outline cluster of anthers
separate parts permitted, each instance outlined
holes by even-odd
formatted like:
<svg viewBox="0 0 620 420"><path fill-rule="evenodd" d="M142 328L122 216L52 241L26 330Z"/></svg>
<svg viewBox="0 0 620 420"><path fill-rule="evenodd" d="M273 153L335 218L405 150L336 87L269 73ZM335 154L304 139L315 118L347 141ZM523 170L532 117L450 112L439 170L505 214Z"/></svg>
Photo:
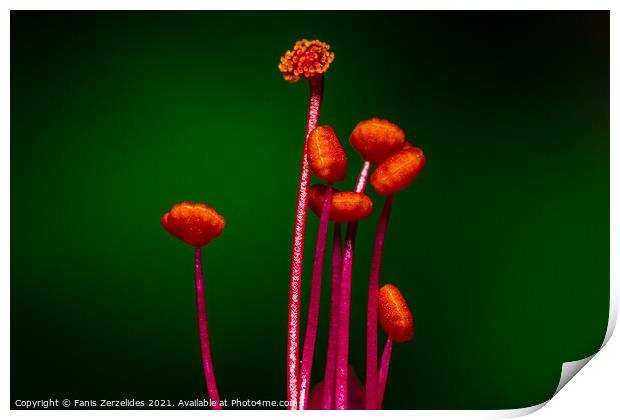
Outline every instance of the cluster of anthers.
<svg viewBox="0 0 620 420"><path fill-rule="evenodd" d="M309 207L320 219L315 250L307 323L299 378L298 409L381 409L393 343L407 342L413 335L413 317L399 289L391 283L379 288L379 276L384 239L394 194L411 184L425 166L425 159L422 150L406 141L404 132L396 125L386 120L374 118L358 123L349 137L351 144L365 161L358 179L356 189L352 191L337 191L332 184L345 179L348 160L332 126L319 126L309 133L307 155L311 172L326 183L311 185L309 192ZM386 197L377 228L368 288L366 385L362 387L348 362L349 329L353 254L357 222L369 217L373 210L373 201L365 192L366 181L372 165L376 167L370 178L370 184L377 193ZM334 242L332 250L332 299L324 380L310 391L310 383L315 341L316 340L326 236L329 221L334 223ZM378 320L386 333L387 337L379 368L377 364L377 326ZM340 230L340 223L348 224L343 252Z"/></svg>
<svg viewBox="0 0 620 420"><path fill-rule="evenodd" d="M394 194L404 189L414 181L425 166L425 157L421 149L409 143L403 130L397 125L385 119L373 118L357 123L350 136L350 143L364 160L354 191L338 191L332 184L345 180L348 160L333 127L318 124L323 93L323 74L333 60L333 54L324 42L303 40L296 43L293 51L286 51L279 66L285 81L296 81L303 77L308 80L310 88L310 101L300 175L290 277L287 354L287 396L290 409L348 409L355 408L380 409L382 404L393 342L405 342L413 337L413 318L404 298L396 286L388 283L380 289L380 271L384 242ZM377 227L368 286L366 368L365 387L360 384L353 370L348 364L353 255L358 221L369 217L373 210L373 201L365 192L371 166L375 167L369 181L376 193L386 196ZM311 389L312 368L318 325L323 266L329 222L334 224L332 255L331 303L326 364L323 381ZM306 216L308 206L320 218L315 249L308 311L301 360L299 359L301 288ZM377 350L377 327L379 320L388 337L379 366ZM310 186L311 174L326 182ZM340 225L347 223L347 227L343 245Z"/></svg>
<svg viewBox="0 0 620 420"><path fill-rule="evenodd" d="M285 80L294 82L303 77L310 82L310 102L302 158L294 232L290 279L287 348L287 396L289 409L380 409L383 401L393 343L401 343L413 338L413 317L404 297L396 286L388 284L378 288L384 240L394 195L412 183L424 168L425 158L422 150L408 142L402 129L388 120L373 118L357 123L350 136L350 144L362 156L363 163L354 191L338 191L332 185L346 178L348 158L333 128L318 125L323 91L323 75L335 57L329 46L317 40L310 41L303 39L281 58L279 68ZM180 202L162 216L161 223L169 233L195 248L195 281L200 345L207 390L214 410L221 408L211 356L206 311L201 249L222 233L225 223L224 218L212 208L202 203ZM368 286L366 366L366 380L363 386L348 363L353 254L358 221L369 217L373 210L373 201L365 192L371 166L375 167L369 182L379 195L386 196L377 226ZM323 380L311 388L312 368L318 324L324 257L330 221L333 225L333 240L331 260L331 300L326 365ZM301 288L306 220L308 207L320 218L314 257L309 304L302 356L299 361L300 341ZM387 336L380 364L377 352L377 326L380 322ZM310 186L312 174L326 183ZM341 224L346 224L346 235L342 241Z"/></svg>

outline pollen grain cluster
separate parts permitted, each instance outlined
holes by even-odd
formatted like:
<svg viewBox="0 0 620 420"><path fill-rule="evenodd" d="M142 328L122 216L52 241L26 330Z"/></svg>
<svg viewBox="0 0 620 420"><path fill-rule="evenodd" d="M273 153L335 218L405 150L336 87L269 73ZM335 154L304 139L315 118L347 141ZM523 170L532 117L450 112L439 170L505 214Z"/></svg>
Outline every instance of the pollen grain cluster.
<svg viewBox="0 0 620 420"><path fill-rule="evenodd" d="M334 59L334 53L330 51L330 45L318 40L310 40L304 39L296 42L292 50L288 50L280 59L279 70L282 72L284 79L292 83L297 81L302 77L307 79L325 73Z"/></svg>

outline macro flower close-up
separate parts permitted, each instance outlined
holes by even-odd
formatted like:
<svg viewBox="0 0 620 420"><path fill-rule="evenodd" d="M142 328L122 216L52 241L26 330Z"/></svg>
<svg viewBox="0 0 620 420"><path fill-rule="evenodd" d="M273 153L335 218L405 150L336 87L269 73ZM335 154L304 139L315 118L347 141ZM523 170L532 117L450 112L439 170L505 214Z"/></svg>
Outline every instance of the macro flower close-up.
<svg viewBox="0 0 620 420"><path fill-rule="evenodd" d="M176 418L182 411L237 410L317 411L382 411L385 416L409 409L414 417L440 409L433 415L516 417L544 408L603 347L611 335L610 246L610 171L614 166L610 145L610 11L499 11L381 10L372 10L138 10L11 10L7 57L10 141L5 168L11 174L7 214L10 333L9 396L10 410L81 410L163 411ZM600 383L585 387L598 393Z"/></svg>

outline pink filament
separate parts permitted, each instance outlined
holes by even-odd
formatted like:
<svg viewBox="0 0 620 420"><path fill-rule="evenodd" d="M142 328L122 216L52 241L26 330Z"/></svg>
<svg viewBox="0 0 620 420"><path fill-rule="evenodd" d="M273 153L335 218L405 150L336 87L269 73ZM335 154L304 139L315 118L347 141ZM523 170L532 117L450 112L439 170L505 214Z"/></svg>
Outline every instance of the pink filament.
<svg viewBox="0 0 620 420"><path fill-rule="evenodd" d="M311 377L314 352L317 332L320 307L321 287L324 262L324 258L329 222L329 216L331 205L333 189L331 184L328 184L321 213L317 236L313 268L309 310L303 349L300 379L300 392L299 409L303 410L307 408Z"/></svg>
<svg viewBox="0 0 620 420"><path fill-rule="evenodd" d="M370 166L370 162L366 161L365 161L363 166L358 177L358 178L355 191L358 192L364 192L368 178L369 174Z"/></svg>
<svg viewBox="0 0 620 420"><path fill-rule="evenodd" d="M323 75L309 79L310 93L309 108L300 175L294 232L289 292L288 316L287 351L287 389L288 409L295 411L298 407L299 395L298 382L298 371L300 323L300 313L302 278L303 262L304 240L308 200L308 191L311 177L307 154L308 140L309 133L317 127L319 118L323 91Z"/></svg>
<svg viewBox="0 0 620 420"><path fill-rule="evenodd" d="M388 336L384 349L381 360L379 372L378 385L377 409L381 409L383 401L389 368L391 356L393 340Z"/></svg>
<svg viewBox="0 0 620 420"><path fill-rule="evenodd" d="M385 202L378 222L375 239L372 258L368 292L367 319L367 339L366 380L366 409L372 410L377 409L376 405L377 401L377 339L378 317L378 300L379 280L382 256L385 237L393 200L393 195L389 195Z"/></svg>
<svg viewBox="0 0 620 420"><path fill-rule="evenodd" d="M338 317L339 305L340 281L342 266L342 248L341 229L340 224L335 224L334 228L332 258L332 268L331 299L328 344L325 371L323 385L323 389L322 410L329 410L333 408L334 380L336 365L336 348L338 333Z"/></svg>
<svg viewBox="0 0 620 420"><path fill-rule="evenodd" d="M343 257L340 296L337 349L335 392L335 405L338 410L347 410L348 365L350 312L351 296L351 284L353 257L353 252L357 226L356 222L348 223ZM363 192L365 188L371 163L365 162L361 172L360 173L356 187L356 192Z"/></svg>
<svg viewBox="0 0 620 420"><path fill-rule="evenodd" d="M195 279L196 297L199 332L199 339L200 343L202 360L206 383L208 394L212 405L212 409L221 410L220 398L217 388L210 349L205 299L204 281L202 269L201 252L201 248L197 247L195 250Z"/></svg>

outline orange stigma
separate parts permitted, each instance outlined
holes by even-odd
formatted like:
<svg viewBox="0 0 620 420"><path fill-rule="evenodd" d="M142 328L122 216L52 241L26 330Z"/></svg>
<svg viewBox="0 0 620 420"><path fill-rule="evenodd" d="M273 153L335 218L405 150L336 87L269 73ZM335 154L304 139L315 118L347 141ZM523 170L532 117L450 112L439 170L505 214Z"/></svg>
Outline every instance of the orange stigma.
<svg viewBox="0 0 620 420"><path fill-rule="evenodd" d="M410 340L413 336L413 318L405 299L398 288L391 284L385 284L379 291L378 301L379 303L379 314L380 322L386 334L396 342L401 343Z"/></svg>
<svg viewBox="0 0 620 420"><path fill-rule="evenodd" d="M340 192L334 189L330 211L330 220L339 223L345 223L357 221L369 217L372 212L373 205L370 197L363 193L348 191L344 192ZM320 216L325 197L326 186L318 184L312 186L309 192L309 205L314 213Z"/></svg>
<svg viewBox="0 0 620 420"><path fill-rule="evenodd" d="M308 144L308 157L310 166L314 174L318 177L330 183L341 181L345 179L347 167L347 157L338 139L334 130L331 126L319 126L310 133Z"/></svg>
<svg viewBox="0 0 620 420"><path fill-rule="evenodd" d="M292 51L288 50L280 59L279 70L282 72L284 79L292 83L297 81L302 77L307 79L325 73L334 59L334 53L330 51L330 45L318 40L309 41L305 38L300 41L296 41Z"/></svg>
<svg viewBox="0 0 620 420"><path fill-rule="evenodd" d="M421 149L406 143L402 150L394 154L378 165L371 177L370 182L376 192L382 195L390 195L407 187L419 174L423 169L425 165L425 157Z"/></svg>
<svg viewBox="0 0 620 420"><path fill-rule="evenodd" d="M161 223L166 230L172 235L178 238L189 245L196 247L201 247L206 245L221 234L225 225L225 221L223 217L212 208L202 203L193 203L185 201L174 205L170 211L164 214L161 218Z"/></svg>
<svg viewBox="0 0 620 420"><path fill-rule="evenodd" d="M385 159L402 148L406 141L404 131L397 125L387 120L376 118L371 118L357 124L350 137L350 143L363 159L376 166Z"/></svg>

